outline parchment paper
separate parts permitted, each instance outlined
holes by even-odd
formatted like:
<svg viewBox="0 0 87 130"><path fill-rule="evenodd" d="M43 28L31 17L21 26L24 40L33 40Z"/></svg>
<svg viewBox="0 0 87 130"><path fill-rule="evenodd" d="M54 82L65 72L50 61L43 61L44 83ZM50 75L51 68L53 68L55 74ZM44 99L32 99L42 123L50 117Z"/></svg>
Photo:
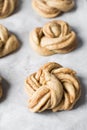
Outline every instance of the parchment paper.
<svg viewBox="0 0 87 130"><path fill-rule="evenodd" d="M4 78L3 81L4 96L1 102L0 103L0 130L54 130L87 130L87 0L75 0L76 2L76 7L70 12L64 14L54 19L57 19L64 20L68 22L77 34L78 38L78 48L74 51L70 53L66 54L58 54L47 57L40 56L35 52L33 51L29 45L29 32L35 28L36 27L42 26L47 22L53 20L53 19L46 19L41 17L37 14L35 12L32 8L31 5L31 0L20 0L19 8L16 11L13 15L5 19L0 20L0 24L2 24L7 27L10 31L16 34L19 39L21 44L20 48L17 52L5 57L1 59L0 60L0 75ZM65 111L53 113L51 111L47 111L39 114L31 113L27 107L28 96L27 95L24 89L24 81L28 75L38 70L40 66L49 61L54 61L59 63L65 67L68 67L73 69L76 70L81 83L82 92L82 96L78 102L75 106L73 110L69 111Z"/></svg>

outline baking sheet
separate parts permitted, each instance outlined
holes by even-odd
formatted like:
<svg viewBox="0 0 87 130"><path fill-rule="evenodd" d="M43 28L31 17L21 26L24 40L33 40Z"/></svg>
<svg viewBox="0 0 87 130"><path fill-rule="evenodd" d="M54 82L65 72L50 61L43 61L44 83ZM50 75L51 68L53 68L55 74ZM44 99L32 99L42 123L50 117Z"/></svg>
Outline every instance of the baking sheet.
<svg viewBox="0 0 87 130"><path fill-rule="evenodd" d="M59 54L54 55L47 57L40 56L30 48L29 43L29 32L34 28L39 26L43 26L46 22L53 20L53 19L46 19L41 17L35 13L31 6L31 0L20 0L20 5L18 9L16 10L15 14L5 19L1 20L0 19L0 24L2 24L8 28L9 30L17 35L20 41L21 46L19 50L11 55L5 57L1 59L0 60L0 75L4 78L3 82L4 92L4 96L1 102L0 103L0 130L50 130L86 130L87 128L87 74L87 0L76 0L76 6L72 11L62 15L59 17L55 18L55 19L59 19L67 21L73 28L77 33L79 42L78 47L76 50L70 53L61 55ZM32 113L28 110L27 105L28 96L27 95L24 90L24 81L27 76L33 72L37 71L41 65L42 66L45 62L53 61L57 62L66 67L69 67L77 71L81 84L82 91L82 95L79 101L76 105L73 110L69 111L65 111L53 113L50 111L46 111L42 113L38 114L39 113Z"/></svg>

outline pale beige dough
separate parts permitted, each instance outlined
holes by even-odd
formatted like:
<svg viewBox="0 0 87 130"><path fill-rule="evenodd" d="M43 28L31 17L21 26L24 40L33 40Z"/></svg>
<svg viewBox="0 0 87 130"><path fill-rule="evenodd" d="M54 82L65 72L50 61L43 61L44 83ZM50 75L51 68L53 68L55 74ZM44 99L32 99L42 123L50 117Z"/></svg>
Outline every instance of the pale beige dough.
<svg viewBox="0 0 87 130"><path fill-rule="evenodd" d="M28 77L27 78L25 84L26 82L26 90L30 98L28 104L28 106L32 112L41 112L45 110L50 109L54 112L62 110L68 110L72 109L75 104L79 98L81 94L81 91L80 84L76 76L76 72L71 69L62 67L60 64L54 62L50 62L41 67L38 71L32 74Z"/></svg>
<svg viewBox="0 0 87 130"><path fill-rule="evenodd" d="M35 10L37 12L42 16L48 18L56 17L57 16L63 12L67 12L71 10L74 6L75 5L74 0L32 0L32 6Z"/></svg>
<svg viewBox="0 0 87 130"><path fill-rule="evenodd" d="M19 0L0 0L0 17L1 19L9 16L13 13L16 8L18 1Z"/></svg>
<svg viewBox="0 0 87 130"><path fill-rule="evenodd" d="M0 58L5 56L15 51L19 48L19 42L15 35L11 33L6 29L8 28L6 28L2 25L0 25Z"/></svg>
<svg viewBox="0 0 87 130"><path fill-rule="evenodd" d="M35 51L41 55L47 56L48 55L52 55L58 53L68 53L73 50L77 47L77 38L76 34L71 28L68 23L67 23L63 21L55 20L56 21L52 21L46 24L42 27L35 28L30 34L30 44Z"/></svg>

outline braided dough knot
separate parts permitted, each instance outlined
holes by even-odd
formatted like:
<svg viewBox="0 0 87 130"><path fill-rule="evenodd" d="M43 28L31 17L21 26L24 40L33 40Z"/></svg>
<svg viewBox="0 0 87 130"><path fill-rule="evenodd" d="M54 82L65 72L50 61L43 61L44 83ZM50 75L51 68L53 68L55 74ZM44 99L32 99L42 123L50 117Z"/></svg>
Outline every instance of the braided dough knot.
<svg viewBox="0 0 87 130"><path fill-rule="evenodd" d="M42 16L48 18L56 17L58 15L62 12L67 12L71 10L74 6L75 4L73 0L32 0L32 5L35 10Z"/></svg>
<svg viewBox="0 0 87 130"><path fill-rule="evenodd" d="M52 62L53 63L48 63L44 65L44 66L40 68L38 72L31 75L26 79L26 89L30 97L29 104L29 108L34 112L39 112L43 111L47 109L50 109L55 112L56 111L63 110L67 110L71 109L79 98L80 96L80 86L78 81L73 70L66 68L64 68L60 65L56 63Z"/></svg>
<svg viewBox="0 0 87 130"><path fill-rule="evenodd" d="M51 55L57 53L67 53L71 51L76 48L77 42L77 40L75 32L71 30L70 26L67 23L63 21L54 21L50 22L46 24L41 28L37 28L32 31L30 35L30 39L31 45L33 48L35 50L42 55Z"/></svg>
<svg viewBox="0 0 87 130"><path fill-rule="evenodd" d="M17 0L0 0L0 18L4 18L7 17L12 14L15 9L17 5Z"/></svg>
<svg viewBox="0 0 87 130"><path fill-rule="evenodd" d="M0 25L0 57L2 57L16 50L19 46L19 42L16 37L15 35L9 33L9 31L2 25Z"/></svg>

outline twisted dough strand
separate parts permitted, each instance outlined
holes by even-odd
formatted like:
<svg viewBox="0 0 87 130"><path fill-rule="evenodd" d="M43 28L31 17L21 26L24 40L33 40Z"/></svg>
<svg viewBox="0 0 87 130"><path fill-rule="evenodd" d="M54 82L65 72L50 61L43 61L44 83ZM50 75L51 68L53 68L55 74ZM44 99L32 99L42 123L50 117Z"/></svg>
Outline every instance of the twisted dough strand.
<svg viewBox="0 0 87 130"><path fill-rule="evenodd" d="M19 42L16 37L15 35L9 33L9 31L2 25L0 25L0 58L9 54L10 53L11 53L17 50L19 46Z"/></svg>
<svg viewBox="0 0 87 130"><path fill-rule="evenodd" d="M57 16L62 12L67 12L71 10L74 6L75 5L74 0L32 0L32 5L35 10L42 16L48 18L56 17Z"/></svg>
<svg viewBox="0 0 87 130"><path fill-rule="evenodd" d="M0 0L0 18L4 18L7 17L12 14L16 7L18 2L16 1L18 0Z"/></svg>
<svg viewBox="0 0 87 130"><path fill-rule="evenodd" d="M77 101L79 98L81 93L80 86L79 82L76 76L76 72L68 68L64 68L60 65L56 63L52 62L46 64L42 67L35 73L29 76L26 80L26 89L29 96L30 96L29 105L30 110L34 112L41 112L47 109L50 109L55 112L61 110L68 110L72 109L74 105Z"/></svg>
<svg viewBox="0 0 87 130"><path fill-rule="evenodd" d="M46 55L51 55L57 53L68 53L76 48L77 44L77 40L75 32L71 30L70 26L65 22L63 21L54 21L50 22L46 24L41 28L37 28L33 30L30 34L30 41L32 48L40 54L43 55L48 56Z"/></svg>

